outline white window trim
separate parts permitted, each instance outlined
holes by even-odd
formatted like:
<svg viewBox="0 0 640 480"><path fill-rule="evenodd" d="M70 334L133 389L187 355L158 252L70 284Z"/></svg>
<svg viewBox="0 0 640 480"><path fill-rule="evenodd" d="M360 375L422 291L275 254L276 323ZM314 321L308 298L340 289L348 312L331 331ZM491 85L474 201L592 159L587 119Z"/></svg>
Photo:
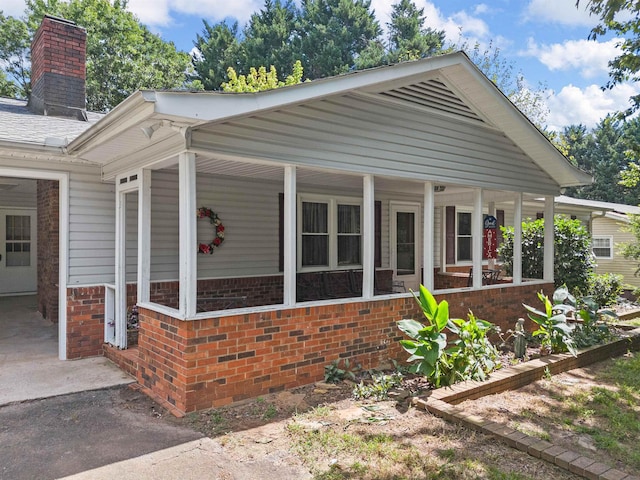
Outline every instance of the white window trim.
<svg viewBox="0 0 640 480"><path fill-rule="evenodd" d="M356 205L360 207L360 221L361 253L362 251L363 229L363 203L362 198L355 197L314 194L299 194L297 198L297 245L297 267L299 272L309 272L331 270L340 270L361 269L363 264L353 265L338 265L338 243L337 220L337 205ZM329 252L328 251L329 266L302 267L302 202L325 203L328 205L328 222Z"/></svg>
<svg viewBox="0 0 640 480"><path fill-rule="evenodd" d="M613 240L613 236L611 235L596 235L592 236L592 249L594 256L598 259L612 260L613 258L613 251L614 247ZM593 242L594 244L596 239L605 239L609 240L609 247L610 255L608 256L600 256L596 254L594 248Z"/></svg>

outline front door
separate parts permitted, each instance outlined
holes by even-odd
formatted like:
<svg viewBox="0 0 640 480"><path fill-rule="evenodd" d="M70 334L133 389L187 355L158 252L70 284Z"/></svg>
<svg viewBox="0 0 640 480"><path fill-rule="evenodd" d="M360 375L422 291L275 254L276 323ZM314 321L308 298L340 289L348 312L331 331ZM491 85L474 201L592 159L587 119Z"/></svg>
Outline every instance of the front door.
<svg viewBox="0 0 640 480"><path fill-rule="evenodd" d="M399 204L391 203L391 259L394 282L400 282L408 292L409 288L417 292L421 280L420 261L420 237L419 232L420 204Z"/></svg>
<svg viewBox="0 0 640 480"><path fill-rule="evenodd" d="M0 209L0 294L12 294L33 293L37 292L36 245L36 211L32 209Z"/></svg>

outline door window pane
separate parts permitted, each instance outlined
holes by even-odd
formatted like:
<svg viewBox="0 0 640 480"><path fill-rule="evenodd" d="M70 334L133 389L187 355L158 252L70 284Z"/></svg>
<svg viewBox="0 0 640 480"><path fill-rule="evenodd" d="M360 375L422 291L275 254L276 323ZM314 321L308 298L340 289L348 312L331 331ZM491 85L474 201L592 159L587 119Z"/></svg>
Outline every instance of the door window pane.
<svg viewBox="0 0 640 480"><path fill-rule="evenodd" d="M397 275L413 275L415 272L415 214L410 212L398 212L396 220L397 224L396 253L397 251Z"/></svg>
<svg viewBox="0 0 640 480"><path fill-rule="evenodd" d="M5 253L6 257L6 267L31 266L30 244L31 238L31 220L30 216L11 215L7 215L5 223L6 231Z"/></svg>

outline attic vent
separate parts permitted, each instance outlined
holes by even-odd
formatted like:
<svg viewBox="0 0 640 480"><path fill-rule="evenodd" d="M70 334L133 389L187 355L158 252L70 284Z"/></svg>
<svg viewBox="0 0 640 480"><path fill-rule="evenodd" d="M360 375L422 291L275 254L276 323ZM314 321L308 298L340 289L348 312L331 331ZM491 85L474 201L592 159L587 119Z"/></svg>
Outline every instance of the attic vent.
<svg viewBox="0 0 640 480"><path fill-rule="evenodd" d="M434 79L394 89L380 93L380 95L409 103L421 105L431 109L466 118L466 119L484 123L482 119L470 108L452 91L442 82Z"/></svg>

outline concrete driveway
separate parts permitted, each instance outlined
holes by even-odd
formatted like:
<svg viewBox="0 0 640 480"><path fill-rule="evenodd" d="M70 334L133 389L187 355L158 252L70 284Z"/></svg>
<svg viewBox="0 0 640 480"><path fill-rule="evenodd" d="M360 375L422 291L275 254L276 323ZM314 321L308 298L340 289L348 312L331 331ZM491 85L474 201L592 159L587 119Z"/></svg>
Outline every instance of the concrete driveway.
<svg viewBox="0 0 640 480"><path fill-rule="evenodd" d="M36 296L19 296L17 297L0 297L0 405L47 397L132 383L135 380L123 372L105 358L101 357L70 361L58 361L57 326L45 320L37 311Z"/></svg>

